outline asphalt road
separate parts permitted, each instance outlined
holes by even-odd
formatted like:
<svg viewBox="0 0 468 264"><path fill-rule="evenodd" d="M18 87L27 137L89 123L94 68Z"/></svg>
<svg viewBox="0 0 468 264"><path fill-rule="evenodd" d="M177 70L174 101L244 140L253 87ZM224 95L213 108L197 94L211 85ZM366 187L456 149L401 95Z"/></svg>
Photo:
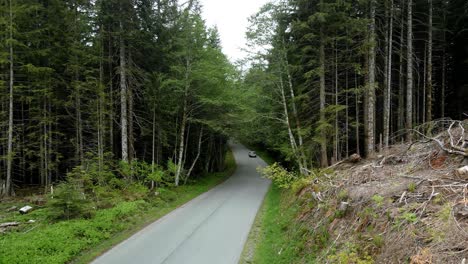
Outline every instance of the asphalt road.
<svg viewBox="0 0 468 264"><path fill-rule="evenodd" d="M232 147L238 167L233 176L220 185L193 200L145 228L92 262L96 264L115 264L124 263L147 264L151 263L178 264L237 264L255 217L270 184L268 180L261 178L256 170L257 167L267 165L259 158L248 158L248 149L238 144L233 144Z"/></svg>

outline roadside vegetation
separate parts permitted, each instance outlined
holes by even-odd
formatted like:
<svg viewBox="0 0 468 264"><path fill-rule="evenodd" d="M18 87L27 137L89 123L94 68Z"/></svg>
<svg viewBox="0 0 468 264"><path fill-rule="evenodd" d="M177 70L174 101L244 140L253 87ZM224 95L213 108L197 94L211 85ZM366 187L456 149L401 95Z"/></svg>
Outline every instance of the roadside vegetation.
<svg viewBox="0 0 468 264"><path fill-rule="evenodd" d="M0 264L21 263L64 263L72 261L76 263L86 263L110 247L125 239L138 230L220 183L232 174L236 167L232 152L228 152L224 170L218 173L212 173L179 187L159 181L154 189L145 186L137 178L142 179L144 175L135 175L134 181L126 181L117 177L112 177L114 183L118 178L119 184L90 184L94 179L87 173L81 173L79 179L75 172L69 175L69 180L56 188L53 195L47 197L31 196L0 203L0 219L4 222L15 222L19 225L1 229L0 242ZM22 215L15 209L6 212L10 209L28 204L32 201L45 201L40 205L34 205L35 209L31 213ZM171 172L161 170L164 180L171 180Z"/></svg>
<svg viewBox="0 0 468 264"><path fill-rule="evenodd" d="M463 155L451 154L441 150L439 145L432 141L421 140L409 145L395 145L378 157L362 160L351 158L333 167L312 172L310 176L298 176L275 163L263 170L263 175L273 180L274 184L267 196L257 223L257 245L251 258L247 263L355 263L410 263L414 264L431 263L462 263L467 258L468 214L466 197L468 178L457 169L467 162ZM452 128L437 135L437 139L449 145L451 139L459 137L464 130Z"/></svg>

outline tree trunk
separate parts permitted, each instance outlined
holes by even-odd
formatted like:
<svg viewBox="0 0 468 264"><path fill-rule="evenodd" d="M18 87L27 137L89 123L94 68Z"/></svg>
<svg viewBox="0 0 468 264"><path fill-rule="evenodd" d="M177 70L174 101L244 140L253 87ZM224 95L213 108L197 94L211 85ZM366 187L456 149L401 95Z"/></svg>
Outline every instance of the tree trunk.
<svg viewBox="0 0 468 264"><path fill-rule="evenodd" d="M151 170L153 174L155 169L156 149L156 145L155 141L156 135L156 107L157 106L153 105L152 118L152 155ZM151 183L151 189L154 189L155 183L153 180Z"/></svg>
<svg viewBox="0 0 468 264"><path fill-rule="evenodd" d="M79 80L78 73L77 71L75 74L76 87L75 85L75 101L76 129L76 155L79 165L83 164L84 155L83 144L83 132L82 125L81 104L81 99L80 88L78 84Z"/></svg>
<svg viewBox="0 0 468 264"><path fill-rule="evenodd" d="M413 45L412 14L412 0L408 0L407 5L408 10L407 11L407 29L408 27L407 34L407 78L406 101L406 120L407 138L406 136L407 141L411 141L411 134L412 136L411 130L413 126Z"/></svg>
<svg viewBox="0 0 468 264"><path fill-rule="evenodd" d="M112 53L113 55L112 46L112 40L109 32L108 54L109 86L109 140L110 152L114 154L114 97L113 78L114 74L113 73L113 58Z"/></svg>
<svg viewBox="0 0 468 264"><path fill-rule="evenodd" d="M304 166L303 168L302 160L298 152L296 139L295 139L291 126L289 115L288 107L284 89L283 79L280 73L280 82L281 102L283 107L284 115L284 122L287 127L290 144L293 154L299 166L301 173L304 171Z"/></svg>
<svg viewBox="0 0 468 264"><path fill-rule="evenodd" d="M9 35L10 40L9 43L9 55L10 59L9 80L9 96L8 94L9 102L8 126L7 159L7 171L5 188L5 192L7 196L13 195L12 176L12 165L14 156L13 149L13 121L14 117L13 106L14 108L13 100L14 72L14 68L13 45L12 41L13 39L13 13L12 0L9 0L9 18L10 22Z"/></svg>
<svg viewBox="0 0 468 264"><path fill-rule="evenodd" d="M325 43L323 29L323 25L321 29L320 44L320 59L319 57L320 63L320 73L319 71L320 77L320 123L319 125L323 127L325 122L326 122L325 117L326 92L325 89ZM329 165L327 151L327 136L326 131L322 128L320 132L321 142L320 141L321 149L321 160L320 158L321 167L326 167ZM323 0L320 2L323 3Z"/></svg>
<svg viewBox="0 0 468 264"><path fill-rule="evenodd" d="M346 75L345 88L346 89L345 96L345 107L346 105L345 112L346 117L345 122L345 134L346 140L345 144L346 158L350 157L349 156L349 96L348 92L349 88L349 81L348 70L346 70L345 75ZM346 53L347 55L348 53L348 48Z"/></svg>
<svg viewBox="0 0 468 264"><path fill-rule="evenodd" d="M442 58L442 67L441 94L441 117L445 117L445 107L446 85L446 53L445 48L444 46L442 53L443 51Z"/></svg>
<svg viewBox="0 0 468 264"><path fill-rule="evenodd" d="M121 145L122 161L129 163L128 150L128 112L127 107L128 103L127 98L128 94L127 90L126 73L126 64L125 43L123 37L124 36L120 36L120 81L121 113ZM121 22L120 24L121 34L123 34L123 27Z"/></svg>
<svg viewBox="0 0 468 264"><path fill-rule="evenodd" d="M358 90L358 81L357 74L355 71L354 75L355 85L355 113L356 125L355 129L356 145L356 152L359 156L360 154L360 110L360 100L361 96Z"/></svg>
<svg viewBox="0 0 468 264"><path fill-rule="evenodd" d="M390 6L388 27L388 31L386 39L387 46L386 51L386 74L385 72L386 78L386 83L385 81L386 87L384 93L384 145L386 149L389 147L390 129L391 104L391 97L392 93L391 89L392 85L392 64L393 42L393 0L390 0Z"/></svg>
<svg viewBox="0 0 468 264"><path fill-rule="evenodd" d="M397 119L398 126L398 130L402 131L405 127L405 111L404 88L404 44L405 40L404 35L404 31L405 27L404 26L403 11L402 9L401 22L400 40L399 55L399 79L398 102L398 121ZM404 5L400 8L404 9Z"/></svg>
<svg viewBox="0 0 468 264"><path fill-rule="evenodd" d="M433 37L433 7L432 0L428 0L429 4L429 12L428 33L428 37L427 70L427 86L426 97L427 95L426 104L426 121L428 122L432 121L432 107L433 109L432 102L433 87L432 78L432 73L433 67L432 63Z"/></svg>
<svg viewBox="0 0 468 264"><path fill-rule="evenodd" d="M134 105L133 90L129 85L128 88L128 144L129 150L128 148L129 154L129 162L132 162L136 155L135 151L134 142L135 141L134 136Z"/></svg>
<svg viewBox="0 0 468 264"><path fill-rule="evenodd" d="M374 118L375 112L375 68L376 56L375 47L376 43L375 38L375 1L371 0L370 15L369 44L370 42L369 55L369 81L367 89L367 98L368 98L366 122L367 126L366 127L367 142L366 147L366 152L368 156L374 155L375 147L375 135L374 137L375 129L375 122Z"/></svg>
<svg viewBox="0 0 468 264"><path fill-rule="evenodd" d="M289 61L286 52L283 52L285 63L285 68L287 75L290 95L291 97L291 103L294 119L295 119L298 138L299 143L298 148L298 152L301 159L301 162L305 169L307 169L308 168L307 159L304 151L303 140L301 129L301 125L298 112L297 109L296 102L296 98L294 90L292 78L289 67ZM302 171L302 172L305 176L307 173L306 171ZM283 45L285 49L285 47L284 40L283 41Z"/></svg>
<svg viewBox="0 0 468 264"><path fill-rule="evenodd" d="M447 43L446 38L447 18L447 7L444 3L443 19L443 23L444 29L442 33L443 40L442 41L442 70L441 91L441 106L440 104L441 110L441 117L445 117L445 109L446 83L446 70L447 66L446 57L446 49Z"/></svg>
<svg viewBox="0 0 468 264"><path fill-rule="evenodd" d="M104 45L103 36L103 31L100 32L101 36L100 58L99 65L99 80L98 103L98 121L97 125L98 137L97 144L98 142L98 160L99 172L102 172L103 168L104 154L104 133L105 129L104 118L105 120L104 111L105 96L104 85L104 77L103 54Z"/></svg>
<svg viewBox="0 0 468 264"><path fill-rule="evenodd" d="M47 193L50 182L49 181L49 161L48 156L49 158L48 142L47 137L48 139L49 134L46 120L48 119L47 112L47 97L44 98L43 109L43 125L42 123L43 129L43 144L44 148L43 149L44 169L43 173L44 181L45 193L46 191Z"/></svg>
<svg viewBox="0 0 468 264"><path fill-rule="evenodd" d="M198 161L201 154L201 150L203 134L203 127L201 127L200 130L199 138L198 139L198 143L197 154L189 170L188 171L184 181L184 184L186 184L195 166Z"/></svg>
<svg viewBox="0 0 468 264"><path fill-rule="evenodd" d="M334 124L335 128L334 149L334 158L335 162L338 162L340 158L339 155L339 139L340 141L339 132L339 125L338 118L339 114L337 108L335 110L335 120ZM335 81L334 89L335 87L335 107L337 107L339 103L338 94L338 57L337 42L335 39L335 65L334 70L335 78L334 83Z"/></svg>
<svg viewBox="0 0 468 264"><path fill-rule="evenodd" d="M133 87L132 85L127 85L128 99L128 135L129 161L132 162L132 161L135 157L134 136L134 104ZM131 52L129 52L128 59L130 67L133 66L132 60L132 56ZM134 82L130 81L130 84ZM132 77L131 74L130 77Z"/></svg>
<svg viewBox="0 0 468 264"><path fill-rule="evenodd" d="M175 177L175 186L179 186L179 183L183 168L183 164L185 148L185 134L188 117L188 95L190 87L190 81L189 79L191 71L191 62L189 57L186 58L185 81L184 104L183 108L181 125L180 129L181 129L179 140L178 160L177 169Z"/></svg>

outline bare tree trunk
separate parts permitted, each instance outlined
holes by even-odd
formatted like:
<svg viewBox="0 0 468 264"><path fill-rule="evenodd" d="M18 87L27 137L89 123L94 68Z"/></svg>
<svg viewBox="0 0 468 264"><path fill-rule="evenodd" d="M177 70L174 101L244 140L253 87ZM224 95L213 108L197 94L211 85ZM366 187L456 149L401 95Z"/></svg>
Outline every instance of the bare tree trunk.
<svg viewBox="0 0 468 264"><path fill-rule="evenodd" d="M200 132L198 140L198 147L197 154L189 170L188 171L184 181L184 184L186 184L195 166L198 161L201 154L201 150L203 134L203 127L201 127L200 130Z"/></svg>
<svg viewBox="0 0 468 264"><path fill-rule="evenodd" d="M190 87L190 81L189 79L191 71L191 64L190 59L188 56L186 59L185 85L184 102L181 125L180 129L181 129L179 140L178 160L177 169L175 177L175 186L179 186L179 183L183 168L183 164L185 149L185 134L188 116L188 95Z"/></svg>
<svg viewBox="0 0 468 264"><path fill-rule="evenodd" d="M433 47L432 48L433 38L433 4L432 0L428 0L429 4L429 11L428 34L428 52L427 57L428 55L427 62L427 86L426 97L427 95L426 104L427 104L426 115L427 115L426 120L428 122L432 121L432 107L433 109L432 102L433 87L432 78L432 74L433 68L432 61L433 51L432 53Z"/></svg>
<svg viewBox="0 0 468 264"><path fill-rule="evenodd" d="M120 36L120 81L121 113L121 143L122 161L129 163L128 150L128 110L127 108L128 102L127 98L128 94L127 90L126 71L126 64L125 43L123 37L124 36ZM121 34L123 34L123 29L122 22L120 23Z"/></svg>
<svg viewBox="0 0 468 264"><path fill-rule="evenodd" d="M413 125L413 45L412 14L412 4L413 4L412 0L408 0L407 5L408 10L407 11L407 29L408 27L407 34L407 78L406 101L407 99L406 106L406 120L407 138L406 136L407 141L411 141L411 134L410 130L412 129Z"/></svg>
<svg viewBox="0 0 468 264"><path fill-rule="evenodd" d="M369 81L367 89L367 95L368 101L367 108L366 125L367 123L366 130L367 139L366 154L372 156L375 151L375 135L374 137L375 129L375 122L374 118L375 112L375 64L376 60L375 43L375 1L371 0L370 15L370 19L369 40L370 44L369 53Z"/></svg>
<svg viewBox="0 0 468 264"><path fill-rule="evenodd" d="M44 172L43 172L45 192L47 192L50 183L49 180L49 161L48 156L49 158L48 141L47 139L49 135L47 124L47 120L48 116L47 115L47 99L45 96L44 100L43 111L43 118L44 116L43 125L43 136L44 154L43 152L44 160Z"/></svg>
<svg viewBox="0 0 468 264"><path fill-rule="evenodd" d="M303 140L300 121L299 116L297 109L296 102L296 98L293 85L292 78L289 67L289 63L286 51L284 51L285 68L286 70L288 80L289 90L291 98L291 103L294 119L295 119L298 138L299 143L298 148L298 152L302 160L301 162L306 170L308 167L307 160L303 144ZM285 46L284 41L283 39L283 46ZM303 174L306 173L304 170Z"/></svg>
<svg viewBox="0 0 468 264"><path fill-rule="evenodd" d="M445 108L446 84L446 54L445 47L443 48L442 61L442 70L441 97L441 117L445 117Z"/></svg>
<svg viewBox="0 0 468 264"><path fill-rule="evenodd" d="M335 110L335 124L334 152L334 158L335 162L338 162L340 158L339 157L339 139L340 141L339 132L338 112L337 108ZM339 106L338 105L339 103L338 96L338 58L337 41L335 40L335 69L335 88L335 107Z"/></svg>
<svg viewBox="0 0 468 264"><path fill-rule="evenodd" d="M387 63L385 77L386 75L386 88L384 92L384 145L387 150L389 145L390 131L391 102L391 98L392 92L391 90L392 86L392 64L393 42L393 0L390 0L390 6L388 27L388 31L386 39L387 46L386 53L387 53L386 60Z"/></svg>
<svg viewBox="0 0 468 264"><path fill-rule="evenodd" d="M76 86L75 89L75 100L76 130L76 156L78 161L80 165L83 164L84 155L83 146L83 135L81 109L81 102L80 87ZM76 72L75 75L75 81L78 82L78 72Z"/></svg>
<svg viewBox="0 0 468 264"><path fill-rule="evenodd" d="M13 149L13 123L14 115L13 109L14 105L13 102L13 98L14 74L14 67L13 46L12 42L13 38L13 13L12 0L9 0L9 19L10 24L9 33L10 37L9 46L10 67L9 76L9 111L8 124L7 161L7 170L5 190L6 195L9 196L13 194L12 177L12 165L14 156Z"/></svg>
<svg viewBox="0 0 468 264"><path fill-rule="evenodd" d="M405 112L404 87L404 44L405 40L404 35L404 31L405 27L404 26L403 11L402 9L401 22L400 40L399 55L399 79L398 102L398 122L397 120L398 126L398 130L403 130L405 126ZM404 5L400 8L404 9Z"/></svg>
<svg viewBox="0 0 468 264"><path fill-rule="evenodd" d="M135 154L134 139L134 117L133 119L134 113L134 105L133 90L130 85L128 88L128 136L129 156L129 161L132 162L132 161L135 157L136 153Z"/></svg>
<svg viewBox="0 0 468 264"><path fill-rule="evenodd" d="M441 117L445 117L445 109L446 83L446 70L447 66L446 57L446 47L447 43L446 38L446 33L445 28L446 30L447 13L447 9L446 4L444 4L443 19L443 27L444 29L442 34L443 34L443 41L442 47L443 45L442 52L442 65L441 96Z"/></svg>
<svg viewBox="0 0 468 264"><path fill-rule="evenodd" d="M113 58L112 43L110 35L109 34L108 52L109 52L108 56L109 78L109 138L110 152L114 154L114 98L113 77Z"/></svg>
<svg viewBox="0 0 468 264"><path fill-rule="evenodd" d="M319 57L320 63L320 103L320 125L322 126L326 122L325 117L326 92L325 85L325 45L324 41L323 25L320 34L321 34L320 39L321 37L320 44L320 59ZM320 162L322 167L326 167L329 165L327 151L327 138L326 131L322 128L320 132L321 142L320 141L321 149L321 157ZM323 0L321 0L321 4L323 4Z"/></svg>
<svg viewBox="0 0 468 264"><path fill-rule="evenodd" d="M359 115L360 117L360 110L359 112L360 106L360 99L361 97L359 92L358 91L358 81L357 74L355 71L354 75L355 85L355 113L356 125L355 129L356 145L356 153L360 155L360 120Z"/></svg>
<svg viewBox="0 0 468 264"><path fill-rule="evenodd" d="M104 44L103 37L103 31L100 32L101 36L100 58L99 65L99 80L98 103L98 122L97 126L98 136L98 162L99 172L102 172L103 167L104 155L104 133L105 129L104 118L105 118L104 113L104 105L105 95L103 79L104 79L103 55Z"/></svg>
<svg viewBox="0 0 468 264"><path fill-rule="evenodd" d="M427 82L427 43L425 43L424 48L423 68L423 83L422 90L423 94L422 99L422 108L423 112L422 117L422 123L426 123L426 112L424 112L428 109L426 108L427 104L426 103L427 97L426 93L427 89L426 80ZM419 110L419 106L417 106L418 112ZM418 81L419 83L419 79L418 77ZM417 100L416 100L417 102L419 101ZM419 78L419 73L418 76Z"/></svg>
<svg viewBox="0 0 468 264"><path fill-rule="evenodd" d="M290 121L288 107L284 88L283 79L281 75L280 76L280 84L281 100L283 108L284 114L284 122L287 127L291 148L293 152L294 157L295 157L300 169L301 173L304 173L304 169L300 155L297 148L297 143L292 130Z"/></svg>
<svg viewBox="0 0 468 264"><path fill-rule="evenodd" d="M157 106L153 105L153 109L152 114L153 115L152 122L152 156L151 169L152 173L154 173L155 167L155 158L156 152L155 150L156 146L155 142L156 134L156 107ZM155 185L155 183L153 180L151 183L151 189L154 189Z"/></svg>
<svg viewBox="0 0 468 264"><path fill-rule="evenodd" d="M184 167L186 163L188 148L190 137L191 127L191 123L188 123L187 126L185 134L185 145L186 147L184 151L183 157L182 167Z"/></svg>
<svg viewBox="0 0 468 264"><path fill-rule="evenodd" d="M346 107L345 112L346 110L345 116L346 114L345 125L345 130L346 144L345 148L346 154L346 158L350 157L349 156L349 96L348 92L349 86L349 81L348 70L346 70L346 77L345 90L346 88L345 97L345 103ZM346 53L348 54L348 47Z"/></svg>

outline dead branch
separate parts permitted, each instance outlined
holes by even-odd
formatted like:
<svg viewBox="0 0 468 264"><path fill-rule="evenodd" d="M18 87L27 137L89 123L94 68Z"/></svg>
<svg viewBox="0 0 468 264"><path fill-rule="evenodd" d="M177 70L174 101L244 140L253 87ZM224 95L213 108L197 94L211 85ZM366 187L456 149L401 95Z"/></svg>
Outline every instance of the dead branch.
<svg viewBox="0 0 468 264"><path fill-rule="evenodd" d="M421 136L436 143L442 150L450 154L454 154L459 155L466 157L468 157L468 150L464 149L460 150L451 146L453 149L446 148L441 140L437 139L438 138L429 137L420 132L416 130L412 129L412 131ZM452 143L450 144L452 145Z"/></svg>

